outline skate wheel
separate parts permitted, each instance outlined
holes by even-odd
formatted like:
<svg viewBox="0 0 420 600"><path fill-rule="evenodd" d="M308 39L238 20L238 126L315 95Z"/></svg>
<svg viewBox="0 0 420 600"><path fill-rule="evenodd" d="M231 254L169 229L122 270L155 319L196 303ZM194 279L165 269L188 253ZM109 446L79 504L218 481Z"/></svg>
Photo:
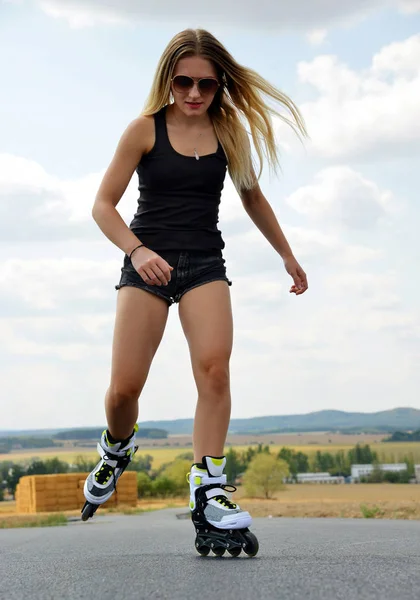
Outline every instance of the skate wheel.
<svg viewBox="0 0 420 600"><path fill-rule="evenodd" d="M224 555L225 553L225 548L221 547L216 547L212 549L212 550L215 556L220 557Z"/></svg>
<svg viewBox="0 0 420 600"><path fill-rule="evenodd" d="M196 546L196 549L200 556L208 556L210 549L208 546Z"/></svg>
<svg viewBox="0 0 420 600"><path fill-rule="evenodd" d="M259 549L259 545L258 540L254 534L248 531L243 534L244 537L246 541L246 544L243 549L246 554L251 557L253 557L257 555Z"/></svg>
<svg viewBox="0 0 420 600"><path fill-rule="evenodd" d="M242 549L239 547L233 547L235 548L228 549L228 553L233 557L238 557L240 554Z"/></svg>
<svg viewBox="0 0 420 600"><path fill-rule="evenodd" d="M82 521L86 521L90 518L92 517L95 512L96 508L95 506L87 502L86 503L82 510Z"/></svg>

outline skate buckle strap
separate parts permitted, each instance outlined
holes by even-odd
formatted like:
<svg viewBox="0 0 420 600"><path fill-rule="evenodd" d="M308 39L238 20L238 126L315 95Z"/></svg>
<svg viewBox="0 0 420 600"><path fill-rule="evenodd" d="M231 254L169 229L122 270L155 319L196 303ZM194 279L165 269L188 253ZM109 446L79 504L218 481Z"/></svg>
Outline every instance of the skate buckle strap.
<svg viewBox="0 0 420 600"><path fill-rule="evenodd" d="M97 447L98 452L103 460L110 466L115 468L121 460L122 456L118 456L117 454L106 451L98 442Z"/></svg>
<svg viewBox="0 0 420 600"><path fill-rule="evenodd" d="M235 492L237 488L235 486L231 485L223 485L223 483L220 487L214 486L211 487L211 489L205 491L208 500L217 496L223 496L227 498L226 492L231 493Z"/></svg>
<svg viewBox="0 0 420 600"><path fill-rule="evenodd" d="M193 483L196 485L202 485L223 484L227 484L227 478L225 474L220 477L215 477L204 474L194 472L190 474L190 478L192 475Z"/></svg>
<svg viewBox="0 0 420 600"><path fill-rule="evenodd" d="M216 496L224 496L226 495L223 489L221 488L213 488L207 491L206 490L206 495L207 499L210 499Z"/></svg>

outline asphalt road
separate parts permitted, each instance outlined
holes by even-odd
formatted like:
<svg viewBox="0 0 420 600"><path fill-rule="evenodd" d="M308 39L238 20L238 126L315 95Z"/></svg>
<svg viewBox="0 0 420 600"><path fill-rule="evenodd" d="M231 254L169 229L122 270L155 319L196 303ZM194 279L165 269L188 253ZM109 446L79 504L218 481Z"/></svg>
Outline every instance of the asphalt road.
<svg viewBox="0 0 420 600"><path fill-rule="evenodd" d="M310 519L255 519L252 530L260 540L260 551L257 557L201 557L195 552L193 526L189 520L177 518L179 508L132 516L98 516L86 523L72 522L64 527L0 530L0 598L6 600L109 600L178 599L265 600L420 600L420 521L409 521Z"/></svg>

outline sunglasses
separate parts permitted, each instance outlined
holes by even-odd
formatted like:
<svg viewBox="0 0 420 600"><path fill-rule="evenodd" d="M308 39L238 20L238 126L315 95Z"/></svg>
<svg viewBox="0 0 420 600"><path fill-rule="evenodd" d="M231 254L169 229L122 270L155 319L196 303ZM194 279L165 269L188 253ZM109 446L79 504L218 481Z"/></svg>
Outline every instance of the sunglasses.
<svg viewBox="0 0 420 600"><path fill-rule="evenodd" d="M220 85L217 79L211 78L193 78L188 76L180 75L175 76L171 79L173 87L176 92L183 93L190 91L194 87L194 83L197 82L197 87L201 94L215 94L217 91Z"/></svg>

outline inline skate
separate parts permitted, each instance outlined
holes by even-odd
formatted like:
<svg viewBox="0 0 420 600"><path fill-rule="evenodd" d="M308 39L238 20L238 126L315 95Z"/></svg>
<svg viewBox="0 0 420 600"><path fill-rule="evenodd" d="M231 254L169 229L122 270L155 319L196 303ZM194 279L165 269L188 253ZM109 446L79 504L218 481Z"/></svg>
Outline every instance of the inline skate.
<svg viewBox="0 0 420 600"><path fill-rule="evenodd" d="M115 491L117 482L120 477L131 461L138 448L135 444L135 436L138 429L137 424L130 437L125 440L111 443L108 430L103 431L100 442L96 445L101 458L99 462L88 476L84 484L84 494L86 501L81 511L82 515L82 520L86 521L94 515L99 506L107 501Z"/></svg>
<svg viewBox="0 0 420 600"><path fill-rule="evenodd" d="M204 456L200 464L194 464L187 476L190 486L190 504L191 516L196 532L195 546L198 553L202 556L207 556L212 551L215 556L223 556L226 551L233 557L239 556L242 551L250 557L254 557L258 553L259 547L258 541L255 535L249 531L252 519L248 512L244 511L227 497L226 492L230 493L237 490L234 486L227 485L226 476L223 472L226 464L226 457L218 457Z"/></svg>

